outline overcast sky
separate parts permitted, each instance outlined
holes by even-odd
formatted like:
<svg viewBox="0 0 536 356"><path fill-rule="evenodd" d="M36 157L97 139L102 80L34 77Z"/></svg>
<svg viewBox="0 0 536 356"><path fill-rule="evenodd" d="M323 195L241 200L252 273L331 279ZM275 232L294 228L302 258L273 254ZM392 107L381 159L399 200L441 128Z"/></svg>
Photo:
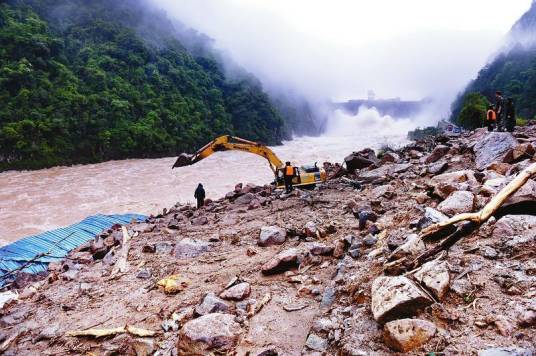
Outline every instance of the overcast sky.
<svg viewBox="0 0 536 356"><path fill-rule="evenodd" d="M458 92L499 47L504 36L515 22L530 6L530 0L338 0L150 0L176 18L213 38L217 47L228 52L236 62L255 74L268 86L290 86L310 96L337 99L365 97L368 89L373 89L379 97L400 97L409 99L434 96L447 102Z"/></svg>

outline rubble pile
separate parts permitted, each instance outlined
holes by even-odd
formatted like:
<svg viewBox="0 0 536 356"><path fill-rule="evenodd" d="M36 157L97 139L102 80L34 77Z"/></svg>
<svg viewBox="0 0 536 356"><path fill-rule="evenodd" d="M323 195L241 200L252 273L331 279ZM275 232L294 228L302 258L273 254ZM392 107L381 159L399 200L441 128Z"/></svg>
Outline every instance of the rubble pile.
<svg viewBox="0 0 536 356"><path fill-rule="evenodd" d="M440 137L377 155L370 148L345 157L346 169L328 163L324 165L334 178L312 190L297 189L288 195L270 186L237 185L232 192L198 210L180 203L141 223L113 227L72 252L62 263L50 264L47 278L18 283L1 308L0 350L5 354L186 355L226 354L249 355L388 355L400 352L418 355L533 355L536 351L536 182L531 180L505 203L498 214L436 258L409 272L390 267L395 260L414 258L438 242L421 240L419 231L459 213L478 211L522 170L535 161L536 126L526 126L511 133L489 133L482 129L453 138Z"/></svg>

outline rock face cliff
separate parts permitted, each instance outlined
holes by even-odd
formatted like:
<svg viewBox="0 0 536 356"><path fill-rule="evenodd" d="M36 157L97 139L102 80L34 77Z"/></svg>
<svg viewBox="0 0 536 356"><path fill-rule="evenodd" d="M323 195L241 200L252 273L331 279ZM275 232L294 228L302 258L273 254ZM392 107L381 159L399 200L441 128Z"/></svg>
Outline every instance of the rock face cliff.
<svg viewBox="0 0 536 356"><path fill-rule="evenodd" d="M361 164L351 171L329 164L324 165L334 178L310 191L297 190L287 195L268 186L240 185L232 192L198 210L186 205L177 205L141 223L104 231L95 240L73 251L64 262L51 265L49 275L37 281L21 274L12 286L20 291L19 298L2 307L0 340L5 354L56 354L205 355L210 353L248 355L388 355L393 353L463 355L533 355L536 336L536 267L535 262L536 182L531 180L507 202L507 208L437 258L406 274L387 267L392 259L411 259L439 242L420 240L418 233L425 227L459 213L479 210L504 186L535 159L536 125L517 129L513 135L478 130L456 138L439 137L375 156L370 150L352 153L346 161Z"/></svg>

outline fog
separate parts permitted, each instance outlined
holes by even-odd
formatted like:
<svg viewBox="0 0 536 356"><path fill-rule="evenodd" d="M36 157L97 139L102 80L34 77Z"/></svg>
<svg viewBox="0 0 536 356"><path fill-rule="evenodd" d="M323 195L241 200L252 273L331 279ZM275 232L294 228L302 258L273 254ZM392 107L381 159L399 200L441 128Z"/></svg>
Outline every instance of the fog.
<svg viewBox="0 0 536 356"><path fill-rule="evenodd" d="M530 7L531 0L500 1L496 0L456 0L442 1L416 0L395 1L383 0L366 1L324 0L149 0L156 6L165 10L169 16L213 38L216 47L225 52L239 65L256 75L269 90L281 88L294 90L313 100L342 100L365 97L370 88L381 98L399 97L406 99L434 98L438 112L446 115L453 99L502 44L503 39L517 19Z"/></svg>

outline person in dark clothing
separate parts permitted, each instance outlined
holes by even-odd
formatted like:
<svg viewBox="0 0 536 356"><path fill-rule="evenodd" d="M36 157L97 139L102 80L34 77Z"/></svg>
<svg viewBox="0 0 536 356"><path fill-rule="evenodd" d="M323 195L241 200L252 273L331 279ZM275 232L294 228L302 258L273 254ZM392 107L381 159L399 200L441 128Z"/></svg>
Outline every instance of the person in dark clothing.
<svg viewBox="0 0 536 356"><path fill-rule="evenodd" d="M284 181L285 185L286 193L290 193L293 189L293 184L292 179L293 179L295 175L295 171L294 167L289 163L291 162L286 162L286 164L284 168Z"/></svg>
<svg viewBox="0 0 536 356"><path fill-rule="evenodd" d="M516 121L515 114L515 109L514 102L512 98L508 98L506 101L505 110L505 127L508 132L513 132L514 130L515 125Z"/></svg>
<svg viewBox="0 0 536 356"><path fill-rule="evenodd" d="M495 110L497 118L496 123L497 131L504 131L505 119L505 101L502 95L502 92L498 91L496 91L496 96L495 94L496 101L495 106Z"/></svg>
<svg viewBox="0 0 536 356"><path fill-rule="evenodd" d="M199 184L195 191L194 196L194 197L197 201L197 209L201 208L204 204L205 196L205 191L202 184L200 182Z"/></svg>
<svg viewBox="0 0 536 356"><path fill-rule="evenodd" d="M488 110L486 114L486 125L488 129L489 132L493 131L496 121L497 116L493 105L489 105L488 108Z"/></svg>

